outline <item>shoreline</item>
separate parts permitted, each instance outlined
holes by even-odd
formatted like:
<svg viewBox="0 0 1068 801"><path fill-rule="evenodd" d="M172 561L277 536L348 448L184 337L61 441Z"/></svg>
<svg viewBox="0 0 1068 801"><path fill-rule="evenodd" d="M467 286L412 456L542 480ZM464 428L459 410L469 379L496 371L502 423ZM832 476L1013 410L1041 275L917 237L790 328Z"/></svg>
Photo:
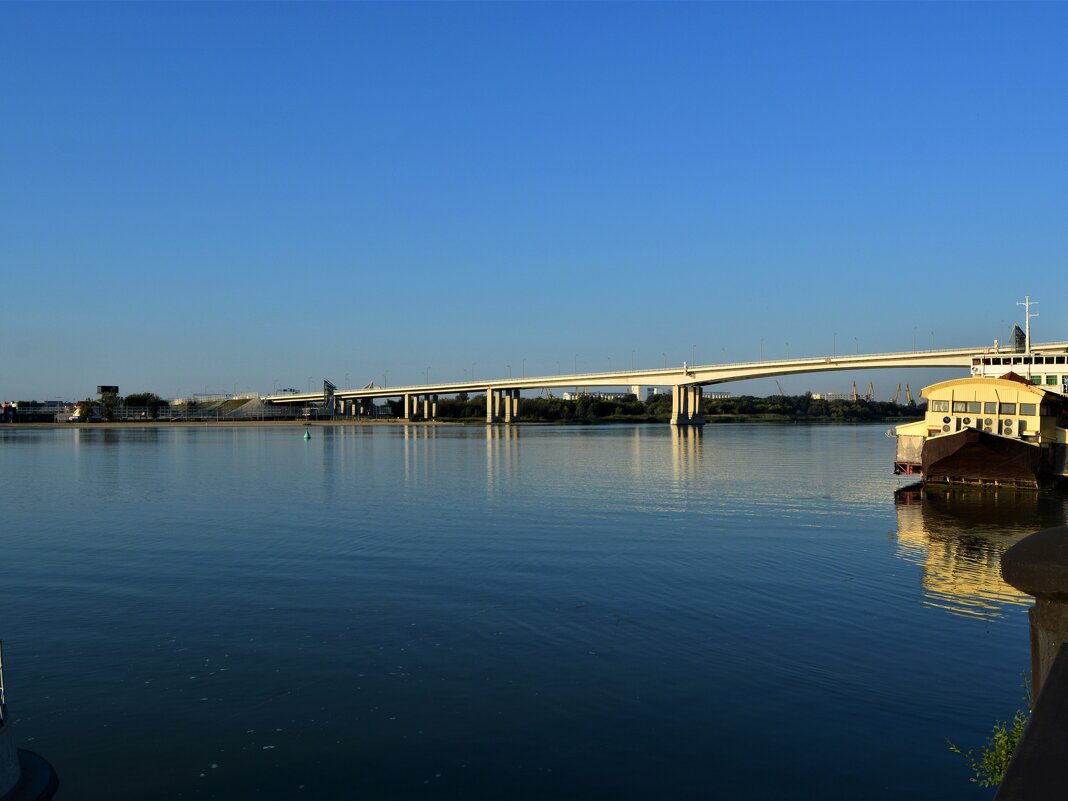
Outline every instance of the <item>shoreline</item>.
<svg viewBox="0 0 1068 801"><path fill-rule="evenodd" d="M1 423L0 430L48 429L95 430L212 427L301 427L406 425L419 426L471 426L500 425L523 426L592 426L630 424L639 425L671 425L668 421L641 419L605 419L553 421L521 420L515 422L489 424L479 420L463 421L459 420L405 421L401 419L371 420L342 419L331 420L255 420L185 421L121 421L90 423ZM855 424L859 423L882 424L905 423L918 418L839 419L831 417L796 418L780 415L706 415L705 425L720 425L736 423L799 424Z"/></svg>

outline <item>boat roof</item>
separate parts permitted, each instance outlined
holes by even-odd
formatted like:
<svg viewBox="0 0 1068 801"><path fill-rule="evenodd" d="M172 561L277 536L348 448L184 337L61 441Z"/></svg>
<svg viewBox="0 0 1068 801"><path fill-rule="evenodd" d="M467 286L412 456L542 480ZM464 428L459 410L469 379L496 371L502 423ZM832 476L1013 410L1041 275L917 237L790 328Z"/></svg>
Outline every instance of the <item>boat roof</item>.
<svg viewBox="0 0 1068 801"><path fill-rule="evenodd" d="M998 378L980 376L959 378L936 383L923 388L920 393L922 398L928 398L932 392L963 385L973 386L979 383L989 386L1007 389L1025 390L1039 398L1045 398L1048 394L1056 397L1057 393L1048 392L1040 386L1036 385L1012 372Z"/></svg>

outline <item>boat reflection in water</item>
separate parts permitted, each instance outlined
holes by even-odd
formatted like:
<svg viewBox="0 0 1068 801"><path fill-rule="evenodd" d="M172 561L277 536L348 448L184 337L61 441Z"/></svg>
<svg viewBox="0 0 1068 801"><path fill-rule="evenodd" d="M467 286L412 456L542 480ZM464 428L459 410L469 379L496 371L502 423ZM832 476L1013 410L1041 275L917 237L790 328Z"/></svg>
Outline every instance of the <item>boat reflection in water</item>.
<svg viewBox="0 0 1068 801"><path fill-rule="evenodd" d="M1068 518L1068 497L1054 492L1016 492L1008 490L946 488L930 489L914 485L895 492L898 556L919 565L923 571L922 584L925 603L960 615L987 618L1000 616L1008 606L1029 606L1033 601L1004 582L1000 576L1001 555L1013 544L1035 531L1064 524Z"/></svg>

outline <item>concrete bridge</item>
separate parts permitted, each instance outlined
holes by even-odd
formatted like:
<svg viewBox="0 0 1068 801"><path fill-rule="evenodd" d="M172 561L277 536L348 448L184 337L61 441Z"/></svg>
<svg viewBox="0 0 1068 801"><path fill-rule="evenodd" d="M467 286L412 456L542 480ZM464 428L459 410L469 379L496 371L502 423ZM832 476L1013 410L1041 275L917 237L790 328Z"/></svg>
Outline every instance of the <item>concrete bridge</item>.
<svg viewBox="0 0 1068 801"><path fill-rule="evenodd" d="M382 388L338 389L326 381L322 392L270 395L264 399L267 403L301 405L320 402L343 416L363 416L368 414L374 399L401 398L404 421L436 419L438 396L464 393L485 393L487 398L486 423L511 423L520 420L520 391L573 387L669 386L673 389L673 408L670 423L677 425L703 425L701 403L704 386L735 381L810 373L863 369L972 367L974 357L995 349L981 346L969 348L815 357L771 361L702 365L616 371L439 383ZM1031 344L1031 352L1068 352L1068 342ZM1000 352L1010 354L1014 351L1001 347Z"/></svg>

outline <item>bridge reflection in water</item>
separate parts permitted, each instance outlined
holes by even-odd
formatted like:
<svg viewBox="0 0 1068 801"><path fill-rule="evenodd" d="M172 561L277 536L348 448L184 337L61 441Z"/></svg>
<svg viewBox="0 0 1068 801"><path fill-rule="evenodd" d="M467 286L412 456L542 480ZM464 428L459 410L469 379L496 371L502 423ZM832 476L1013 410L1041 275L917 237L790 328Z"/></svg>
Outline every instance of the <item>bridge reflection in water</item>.
<svg viewBox="0 0 1068 801"><path fill-rule="evenodd" d="M898 557L922 567L923 603L963 616L989 618L1002 616L1007 607L1029 606L1033 600L1002 581L1000 571L1002 555L1009 547L1030 534L1044 528L1065 524L1068 519L1068 497L1052 493L951 489L930 490L917 488L900 489L895 495Z"/></svg>

